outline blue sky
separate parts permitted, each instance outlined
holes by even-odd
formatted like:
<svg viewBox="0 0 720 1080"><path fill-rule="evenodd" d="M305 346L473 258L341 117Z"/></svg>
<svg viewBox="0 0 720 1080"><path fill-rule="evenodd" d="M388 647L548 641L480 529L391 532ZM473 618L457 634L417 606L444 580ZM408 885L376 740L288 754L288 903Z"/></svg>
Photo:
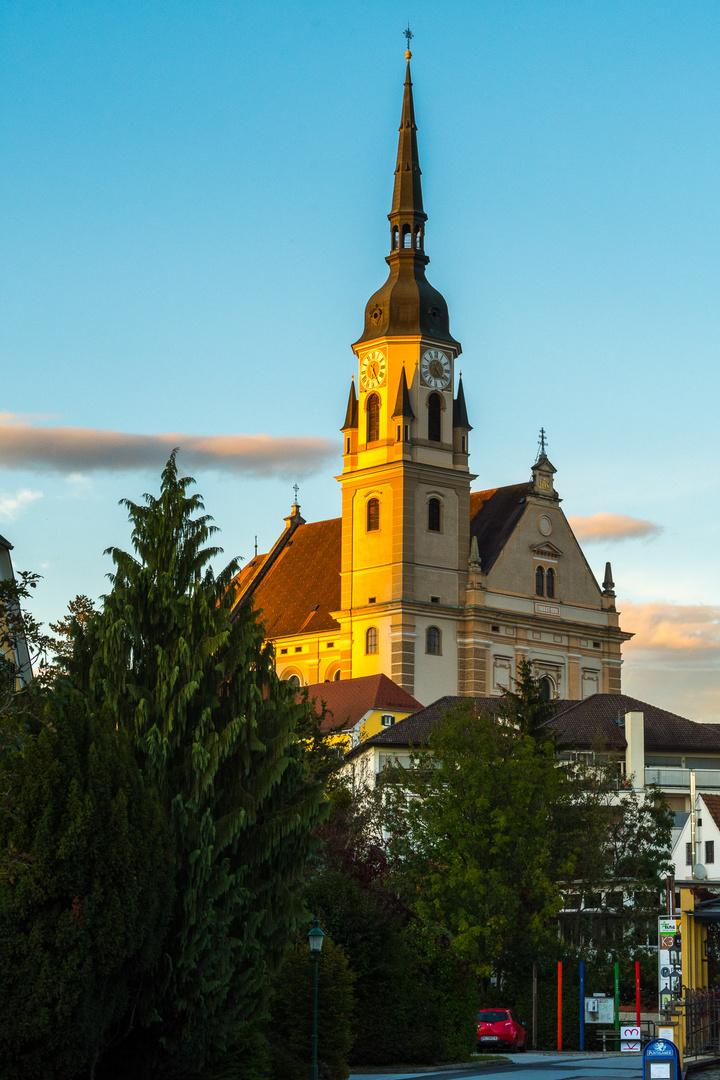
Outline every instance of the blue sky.
<svg viewBox="0 0 720 1080"><path fill-rule="evenodd" d="M597 575L611 559L625 629L638 631L626 653L625 690L691 717L720 720L720 525L718 459L720 224L720 7L714 2L452 2L274 3L5 0L0 17L0 371L0 531L15 545L14 564L44 573L35 608L42 619L57 618L76 592L99 596L109 567L103 548L128 543L128 526L117 500L156 489L160 460L177 432L228 556L268 549L281 527L297 479L304 517L318 519L339 514L339 433L365 302L384 279L392 179L404 70L402 30L409 17L431 280L449 302L452 332L460 340L477 488L526 480L543 424L559 489Z"/></svg>

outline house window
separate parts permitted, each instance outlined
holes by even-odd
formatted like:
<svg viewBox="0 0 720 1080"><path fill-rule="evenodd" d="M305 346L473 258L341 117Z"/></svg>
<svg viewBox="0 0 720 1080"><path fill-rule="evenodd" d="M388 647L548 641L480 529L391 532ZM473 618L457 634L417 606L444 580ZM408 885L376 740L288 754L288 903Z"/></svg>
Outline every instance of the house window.
<svg viewBox="0 0 720 1080"><path fill-rule="evenodd" d="M441 504L439 498L431 498L428 503L428 531L441 532Z"/></svg>
<svg viewBox="0 0 720 1080"><path fill-rule="evenodd" d="M549 701L553 696L553 688L550 680L547 676L540 678L540 689L542 700Z"/></svg>
<svg viewBox="0 0 720 1080"><path fill-rule="evenodd" d="M546 596L550 598L555 598L555 572L552 568L548 568L546 572Z"/></svg>
<svg viewBox="0 0 720 1080"><path fill-rule="evenodd" d="M379 531L380 505L378 498L371 498L367 504L367 521L366 525L367 531Z"/></svg>
<svg viewBox="0 0 720 1080"><path fill-rule="evenodd" d="M692 846L691 842L687 842L685 846L686 848L686 866L692 866Z"/></svg>
<svg viewBox="0 0 720 1080"><path fill-rule="evenodd" d="M426 653L432 655L441 655L441 633L438 627L430 626L426 632Z"/></svg>
<svg viewBox="0 0 720 1080"><path fill-rule="evenodd" d="M428 440L437 442L441 442L441 422L442 402L439 394L433 393L428 397Z"/></svg>
<svg viewBox="0 0 720 1080"><path fill-rule="evenodd" d="M392 231L392 245L393 251L399 247L399 231L397 227L394 227Z"/></svg>
<svg viewBox="0 0 720 1080"><path fill-rule="evenodd" d="M365 650L366 654L377 654L378 650L378 635L377 628L371 626L366 632L366 646Z"/></svg>
<svg viewBox="0 0 720 1080"><path fill-rule="evenodd" d="M411 229L409 225L403 225L402 230L402 244L403 248L408 249L412 248L412 236Z"/></svg>
<svg viewBox="0 0 720 1080"><path fill-rule="evenodd" d="M301 684L299 676L295 674L291 674L287 680L287 681L291 686L300 687Z"/></svg>
<svg viewBox="0 0 720 1080"><path fill-rule="evenodd" d="M394 725L395 721L395 718L393 714L383 714L381 718L381 723L383 727L388 727Z"/></svg>
<svg viewBox="0 0 720 1080"><path fill-rule="evenodd" d="M335 673L333 679L333 681L340 681L341 676L341 672L339 668Z"/></svg>
<svg viewBox="0 0 720 1080"><path fill-rule="evenodd" d="M705 864L714 864L714 841L705 841Z"/></svg>
<svg viewBox="0 0 720 1080"><path fill-rule="evenodd" d="M380 436L380 400L377 394L373 394L368 398L367 405L367 442L371 442L379 440Z"/></svg>
<svg viewBox="0 0 720 1080"><path fill-rule="evenodd" d="M535 573L535 592L537 596L544 596L544 588L545 574L543 566L537 566Z"/></svg>

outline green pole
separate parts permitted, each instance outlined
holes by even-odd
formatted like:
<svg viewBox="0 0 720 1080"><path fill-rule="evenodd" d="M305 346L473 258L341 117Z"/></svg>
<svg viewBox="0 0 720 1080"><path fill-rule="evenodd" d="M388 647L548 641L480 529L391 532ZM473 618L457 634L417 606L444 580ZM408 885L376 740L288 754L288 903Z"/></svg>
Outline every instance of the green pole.
<svg viewBox="0 0 720 1080"><path fill-rule="evenodd" d="M318 956L315 952L313 955L313 967L314 971L313 982L313 1022L311 1042L311 1067L310 1074L311 1080L318 1080L318 1065L317 1056L318 1036L317 1032L318 1018Z"/></svg>
<svg viewBox="0 0 720 1080"><path fill-rule="evenodd" d="M619 1031L620 1026L619 1013L620 992L619 987L619 962L615 962L614 969L614 990L615 1012L615 1030Z"/></svg>

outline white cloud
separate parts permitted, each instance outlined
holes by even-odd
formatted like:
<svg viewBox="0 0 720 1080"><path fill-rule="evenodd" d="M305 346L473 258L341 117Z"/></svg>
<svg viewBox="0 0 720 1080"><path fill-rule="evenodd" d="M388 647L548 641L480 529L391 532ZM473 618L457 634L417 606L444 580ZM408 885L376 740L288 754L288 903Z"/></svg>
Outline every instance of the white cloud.
<svg viewBox="0 0 720 1080"><path fill-rule="evenodd" d="M622 628L636 634L627 647L652 651L694 653L707 650L720 656L720 606L708 605L683 605L658 602L639 604L624 602L622 606Z"/></svg>
<svg viewBox="0 0 720 1080"><path fill-rule="evenodd" d="M593 515L585 516L569 516L568 521L578 539L585 543L600 542L618 542L624 540L655 536L662 531L662 526L626 515L614 514L606 512L599 512Z"/></svg>
<svg viewBox="0 0 720 1080"><path fill-rule="evenodd" d="M0 494L0 520L11 522L15 520L20 513L29 505L33 502L43 497L43 492L26 489L21 489L13 495L7 494Z"/></svg>

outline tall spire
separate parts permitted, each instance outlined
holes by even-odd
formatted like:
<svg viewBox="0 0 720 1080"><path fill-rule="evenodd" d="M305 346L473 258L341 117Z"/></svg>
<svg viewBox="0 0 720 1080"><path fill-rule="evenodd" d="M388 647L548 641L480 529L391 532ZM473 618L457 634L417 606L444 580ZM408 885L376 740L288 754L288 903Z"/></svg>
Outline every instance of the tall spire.
<svg viewBox="0 0 720 1080"><path fill-rule="evenodd" d="M423 209L421 178L417 141L417 126L415 120L410 64L411 53L409 48L406 53L407 62L402 111L399 133L397 158L395 172L392 208L389 217L391 224L401 226L403 222L413 224L412 219L416 219L416 223L419 227L428 219Z"/></svg>
<svg viewBox="0 0 720 1080"><path fill-rule="evenodd" d="M364 330L356 345L381 337L397 335L418 335L460 347L450 333L447 304L442 295L430 285L425 276L425 268L429 261L425 251L425 223L427 219L423 206L414 104L410 66L411 53L408 47L405 55L407 61L394 181L392 205L388 218L390 222L390 253L386 258L390 271L386 282L371 298L366 305Z"/></svg>

